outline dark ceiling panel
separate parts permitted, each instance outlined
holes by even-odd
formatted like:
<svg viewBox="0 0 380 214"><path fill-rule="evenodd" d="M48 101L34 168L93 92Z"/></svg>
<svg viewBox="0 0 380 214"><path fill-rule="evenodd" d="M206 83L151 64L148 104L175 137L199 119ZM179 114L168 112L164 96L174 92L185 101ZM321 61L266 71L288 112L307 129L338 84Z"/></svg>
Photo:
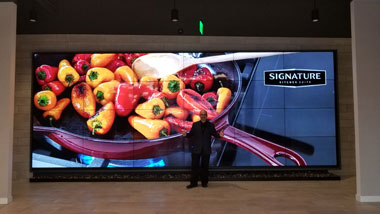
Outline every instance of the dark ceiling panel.
<svg viewBox="0 0 380 214"><path fill-rule="evenodd" d="M320 14L320 21L316 23L311 23L311 11L313 7L313 0L204 0L176 0L176 7L179 12L180 21L176 23L170 22L170 12L173 7L173 0L167 0L68 0L18 0L18 17L17 30L18 34L118 34L141 35L178 35L178 29L183 29L183 35L198 35L198 20L203 19L205 23L205 35L212 36L263 36L286 37L350 37L350 0L317 0L316 4ZM30 11L36 9L38 21L34 23L29 21Z"/></svg>

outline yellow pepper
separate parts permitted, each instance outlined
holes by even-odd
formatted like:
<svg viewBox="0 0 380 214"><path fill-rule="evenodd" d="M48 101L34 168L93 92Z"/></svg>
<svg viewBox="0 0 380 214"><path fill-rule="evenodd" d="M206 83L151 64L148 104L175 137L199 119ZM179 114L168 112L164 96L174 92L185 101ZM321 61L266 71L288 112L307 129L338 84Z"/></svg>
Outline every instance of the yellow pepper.
<svg viewBox="0 0 380 214"><path fill-rule="evenodd" d="M61 115L63 111L70 103L70 99L68 98L62 98L62 99L58 101L55 107L43 113L43 117L48 119L52 125L53 120L54 121L55 121L59 120Z"/></svg>
<svg viewBox="0 0 380 214"><path fill-rule="evenodd" d="M170 75L165 78L161 78L160 83L162 88L162 92L166 95L167 98L172 99L176 98L178 94L180 91L181 90L185 88L185 85L182 80L180 80L177 76L173 75Z"/></svg>
<svg viewBox="0 0 380 214"><path fill-rule="evenodd" d="M196 114L193 114L192 116L192 120L193 122L197 122L200 121L200 116Z"/></svg>
<svg viewBox="0 0 380 214"><path fill-rule="evenodd" d="M106 53L102 54L92 54L91 57L91 66L94 67L103 67L107 66L110 62L116 59L117 59L117 54L113 53Z"/></svg>
<svg viewBox="0 0 380 214"><path fill-rule="evenodd" d="M100 84L104 82L106 82L114 80L114 76L113 72L106 68L95 67L88 70L86 76L86 83L90 85L93 88L95 88Z"/></svg>
<svg viewBox="0 0 380 214"><path fill-rule="evenodd" d="M77 72L70 64L67 60L61 60L60 64L59 62L58 77L59 81L66 87L69 87L73 85L77 82L79 81L80 76Z"/></svg>
<svg viewBox="0 0 380 214"><path fill-rule="evenodd" d="M89 129L92 133L94 136L94 134L103 135L107 133L111 128L113 124L115 117L115 108L113 102L109 102L103 106L98 112L87 121L87 125Z"/></svg>
<svg viewBox="0 0 380 214"><path fill-rule="evenodd" d="M226 108L230 101L231 97L231 91L230 89L225 87L222 87L217 90L218 100L216 108L216 112L219 114Z"/></svg>
<svg viewBox="0 0 380 214"><path fill-rule="evenodd" d="M85 118L89 118L95 114L96 110L96 102L90 86L86 83L85 82L81 82L81 83L75 85L72 90L71 93L71 98L72 104L74 108L81 116Z"/></svg>
<svg viewBox="0 0 380 214"><path fill-rule="evenodd" d="M113 80L109 82L102 83L94 89L93 93L95 96L96 102L101 104L104 105L109 102L114 102L117 91L117 88L120 83L118 81L114 80Z"/></svg>
<svg viewBox="0 0 380 214"><path fill-rule="evenodd" d="M48 111L46 110L50 110L56 106L57 101L56 96L53 92L48 90L44 90L44 91L37 92L34 97L34 104L38 109Z"/></svg>
<svg viewBox="0 0 380 214"><path fill-rule="evenodd" d="M138 86L138 79L136 75L132 69L129 66L125 65L126 66L122 66L116 69L114 73L115 77L115 81L116 80L120 82L124 81L125 82L134 85Z"/></svg>
<svg viewBox="0 0 380 214"><path fill-rule="evenodd" d="M131 126L138 131L148 139L153 139L168 136L170 133L170 125L167 121L163 120L151 119L146 119L139 116L134 115L130 115L132 116L129 116L128 121Z"/></svg>
<svg viewBox="0 0 380 214"><path fill-rule="evenodd" d="M136 113L144 118L151 119L157 119L161 118L164 114L165 110L165 105L161 98L154 98L138 105L137 106L135 110Z"/></svg>

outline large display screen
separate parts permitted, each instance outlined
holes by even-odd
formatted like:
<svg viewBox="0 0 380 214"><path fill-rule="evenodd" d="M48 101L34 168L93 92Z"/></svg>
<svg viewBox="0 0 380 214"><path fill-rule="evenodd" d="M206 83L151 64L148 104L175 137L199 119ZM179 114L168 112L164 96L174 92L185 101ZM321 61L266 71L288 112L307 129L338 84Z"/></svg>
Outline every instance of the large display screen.
<svg viewBox="0 0 380 214"><path fill-rule="evenodd" d="M210 168L226 169L259 168L272 166L293 168L326 167L335 167L339 166L336 114L335 67L335 51L308 51L306 52L182 52L126 53L33 53L32 123L31 158L32 170L59 168L126 168L145 169L149 167L161 169L186 169L191 165L191 139L182 136L182 132L188 132L191 128L192 124L200 119L199 114L202 109L207 111L209 120L213 123L218 131L224 130L224 138L212 139L212 152L210 158Z"/></svg>

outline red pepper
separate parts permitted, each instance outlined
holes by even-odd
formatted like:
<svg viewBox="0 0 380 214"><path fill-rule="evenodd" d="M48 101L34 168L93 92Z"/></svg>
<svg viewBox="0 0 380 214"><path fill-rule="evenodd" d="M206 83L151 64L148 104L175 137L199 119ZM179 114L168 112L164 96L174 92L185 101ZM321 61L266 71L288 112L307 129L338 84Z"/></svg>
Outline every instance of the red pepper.
<svg viewBox="0 0 380 214"><path fill-rule="evenodd" d="M139 88L136 86L132 85L128 83L122 83L117 87L117 91L115 99L115 104L116 114L119 116L124 116L122 117L129 115L135 108L138 103L141 94Z"/></svg>
<svg viewBox="0 0 380 214"><path fill-rule="evenodd" d="M215 108L217 104L218 100L218 96L213 90L212 92L208 92L202 95L203 98L205 99Z"/></svg>
<svg viewBox="0 0 380 214"><path fill-rule="evenodd" d="M43 85L56 79L57 77L58 69L57 67L53 67L48 65L42 65L36 69L35 72L36 78L39 85Z"/></svg>
<svg viewBox="0 0 380 214"><path fill-rule="evenodd" d="M91 60L91 55L93 54L75 54L74 58L72 60L72 64L74 64L78 62L80 60L84 60L88 62L92 61Z"/></svg>
<svg viewBox="0 0 380 214"><path fill-rule="evenodd" d="M75 63L74 67L77 72L81 75L85 75L90 68L91 67L89 62L84 60L80 60L76 63Z"/></svg>
<svg viewBox="0 0 380 214"><path fill-rule="evenodd" d="M181 133L186 132L191 130L193 123L193 122L183 120L172 117L167 117L163 119L166 120L176 132Z"/></svg>
<svg viewBox="0 0 380 214"><path fill-rule="evenodd" d="M45 84L42 86L42 90L49 90L53 92L56 96L59 96L65 89L65 87L60 81L56 80L58 81L53 81Z"/></svg>
<svg viewBox="0 0 380 214"><path fill-rule="evenodd" d="M149 100L155 98L161 98L164 103L167 108L169 105L167 99L167 98L164 93L158 91L149 87L148 85L144 84L140 84L139 87L141 95L144 99Z"/></svg>
<svg viewBox="0 0 380 214"><path fill-rule="evenodd" d="M127 65L131 67L133 63L137 58L147 54L148 53L126 53L124 54Z"/></svg>
<svg viewBox="0 0 380 214"><path fill-rule="evenodd" d="M121 60L117 59L113 60L105 67L107 68L113 72L119 67L124 66L127 64L125 63Z"/></svg>
<svg viewBox="0 0 380 214"><path fill-rule="evenodd" d="M178 72L178 75L181 80L187 85L189 85L193 77L195 72L197 69L197 65L193 65L191 66L186 68Z"/></svg>
<svg viewBox="0 0 380 214"><path fill-rule="evenodd" d="M206 92L207 91L211 89L213 85L213 77L208 75L202 74L201 75L195 76L191 82L191 88L195 90L200 93Z"/></svg>
<svg viewBox="0 0 380 214"><path fill-rule="evenodd" d="M186 109L198 115L199 115L201 110L205 110L207 113L207 119L212 119L217 116L217 113L210 103L205 99L198 93L195 91L191 89L185 89L181 90L177 97L177 104L181 107Z"/></svg>

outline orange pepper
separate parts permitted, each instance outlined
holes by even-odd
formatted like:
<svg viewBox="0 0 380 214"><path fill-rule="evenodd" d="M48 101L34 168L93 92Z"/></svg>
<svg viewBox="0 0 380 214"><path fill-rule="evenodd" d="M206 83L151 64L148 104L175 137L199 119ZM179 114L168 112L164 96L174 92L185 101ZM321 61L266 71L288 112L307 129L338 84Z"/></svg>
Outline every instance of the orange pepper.
<svg viewBox="0 0 380 214"><path fill-rule="evenodd" d="M162 88L162 92L166 95L167 98L172 99L176 98L178 94L180 91L181 90L185 88L185 85L182 80L180 80L177 76L173 75L170 75L165 78L161 78L160 83Z"/></svg>
<svg viewBox="0 0 380 214"><path fill-rule="evenodd" d="M88 70L86 76L86 83L87 83L93 88L95 88L100 84L104 82L106 82L114 80L114 76L113 72L106 68L95 67Z"/></svg>
<svg viewBox="0 0 380 214"><path fill-rule="evenodd" d="M143 76L140 80L140 84L142 84L146 85L152 89L154 90L158 90L159 83L158 82L157 78L150 76Z"/></svg>
<svg viewBox="0 0 380 214"><path fill-rule="evenodd" d="M161 98L154 98L138 105L137 106L135 110L136 113L144 118L151 119L157 119L161 118L164 114L165 110L165 105Z"/></svg>
<svg viewBox="0 0 380 214"><path fill-rule="evenodd" d="M66 87L69 87L79 81L80 76L74 68L70 65L69 61L68 61L64 59L60 61L58 71L58 78L61 83Z"/></svg>
<svg viewBox="0 0 380 214"><path fill-rule="evenodd" d="M128 121L131 126L138 131L148 139L153 139L168 136L170 133L170 125L167 121L163 120L151 119L146 119L139 116L134 115L130 115L132 116L129 116Z"/></svg>
<svg viewBox="0 0 380 214"><path fill-rule="evenodd" d="M192 120L193 122L197 122L200 121L200 116L196 114L193 114L192 116Z"/></svg>
<svg viewBox="0 0 380 214"><path fill-rule="evenodd" d="M189 114L189 111L183 108L179 107L168 107L170 108L166 108L164 116L166 117L167 116L172 115L176 118L182 120L186 120Z"/></svg>
<svg viewBox="0 0 380 214"><path fill-rule="evenodd" d="M110 63L112 61L116 59L117 59L117 54L113 53L105 53L103 54L92 54L91 57L91 63L90 63L92 67L104 67Z"/></svg>
<svg viewBox="0 0 380 214"><path fill-rule="evenodd" d="M68 98L63 98L57 102L56 106L50 110L46 111L43 113L43 117L48 119L52 125L53 120L54 121L55 121L59 120L61 115L63 111L70 103L70 99Z"/></svg>
<svg viewBox="0 0 380 214"><path fill-rule="evenodd" d="M113 124L115 117L115 108L113 102L109 102L106 104L101 108L100 108L98 112L87 121L87 125L89 129L92 133L94 136L94 134L103 135L107 133L111 128Z"/></svg>
<svg viewBox="0 0 380 214"><path fill-rule="evenodd" d="M114 102L117 91L117 88L120 83L118 81L114 80L113 80L109 82L102 83L94 89L93 93L95 97L97 103L104 105L109 102Z"/></svg>
<svg viewBox="0 0 380 214"><path fill-rule="evenodd" d="M226 108L230 101L231 97L231 90L229 88L223 87L221 87L217 90L218 100L216 108L216 112L219 114Z"/></svg>
<svg viewBox="0 0 380 214"><path fill-rule="evenodd" d="M96 110L96 104L94 95L93 95L91 87L87 84L87 83L83 82L74 86L71 93L71 98L74 109L83 117L85 118L89 118L93 116L95 114Z"/></svg>
<svg viewBox="0 0 380 214"><path fill-rule="evenodd" d="M48 90L44 90L44 91L37 92L34 97L34 104L38 109L48 111L46 110L50 110L56 106L57 101L56 96L52 91Z"/></svg>
<svg viewBox="0 0 380 214"><path fill-rule="evenodd" d="M125 82L134 85L138 86L138 79L136 75L132 69L129 66L125 65L126 66L122 66L116 69L114 73L115 77L115 81L116 80L120 82L124 81Z"/></svg>

